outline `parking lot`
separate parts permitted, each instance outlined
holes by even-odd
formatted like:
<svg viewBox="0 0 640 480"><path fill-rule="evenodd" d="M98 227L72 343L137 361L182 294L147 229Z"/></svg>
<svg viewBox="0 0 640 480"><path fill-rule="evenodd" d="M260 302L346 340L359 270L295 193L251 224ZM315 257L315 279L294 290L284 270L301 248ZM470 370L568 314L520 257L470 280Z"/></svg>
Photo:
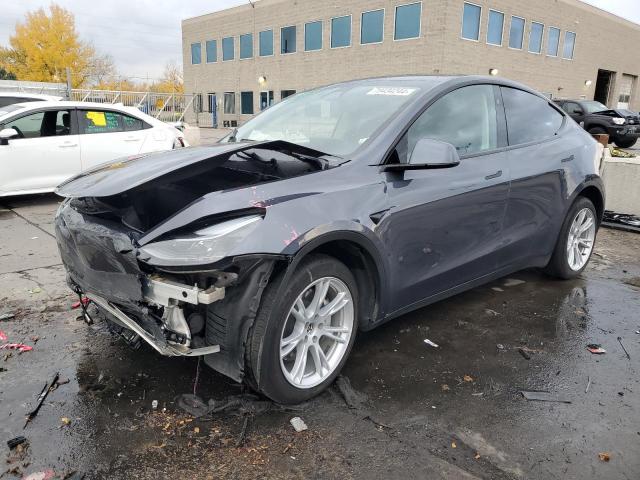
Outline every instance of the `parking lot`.
<svg viewBox="0 0 640 480"><path fill-rule="evenodd" d="M54 195L0 200L0 313L15 315L0 322L0 328L10 340L33 346L30 352L3 351L0 363L0 428L4 441L22 434L29 440L27 449L5 453L2 478L17 478L30 473L51 470L61 478L74 470L93 478L473 478L490 479L533 478L566 479L590 478L635 479L640 473L640 408L638 372L640 317L640 235L601 229L593 260L581 279L559 282L528 270L412 313L359 337L343 374L354 390L335 387L293 411L243 396L243 407L196 420L177 406L176 396L195 392L204 399L220 400L243 393L238 385L202 365L198 374L198 360L162 358L146 347L134 353L99 323L88 327L71 307L76 298L66 288L53 234L52 220L58 201ZM35 404L39 393L56 372L69 381L51 392L37 416L23 429L26 414ZM527 401L520 390L548 391L555 402ZM297 434L288 421L298 415L309 427ZM608 353L592 355L585 345L599 343Z"/></svg>

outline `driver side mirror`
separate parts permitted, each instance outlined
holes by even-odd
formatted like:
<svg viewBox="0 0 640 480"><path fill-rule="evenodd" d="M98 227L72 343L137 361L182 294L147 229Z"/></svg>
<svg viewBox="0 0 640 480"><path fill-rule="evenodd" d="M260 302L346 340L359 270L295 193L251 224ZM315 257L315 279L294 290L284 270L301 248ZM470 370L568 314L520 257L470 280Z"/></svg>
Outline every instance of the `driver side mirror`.
<svg viewBox="0 0 640 480"><path fill-rule="evenodd" d="M422 138L418 140L408 158L408 163L384 165L384 171L398 171L428 169L452 168L460 164L460 159L456 148L451 144L438 140L427 138Z"/></svg>
<svg viewBox="0 0 640 480"><path fill-rule="evenodd" d="M0 145L7 145L9 140L9 139L20 136L19 135L18 133L15 129L11 128L7 128L0 130Z"/></svg>

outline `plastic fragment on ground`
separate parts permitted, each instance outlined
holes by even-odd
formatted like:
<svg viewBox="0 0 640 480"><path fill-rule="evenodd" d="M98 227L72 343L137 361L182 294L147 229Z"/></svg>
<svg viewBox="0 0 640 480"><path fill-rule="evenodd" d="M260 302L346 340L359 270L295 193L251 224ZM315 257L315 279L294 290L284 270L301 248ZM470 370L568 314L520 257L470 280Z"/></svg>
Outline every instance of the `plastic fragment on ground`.
<svg viewBox="0 0 640 480"><path fill-rule="evenodd" d="M424 339L424 343L433 347L438 348L439 346L439 345L435 343L428 339Z"/></svg>
<svg viewBox="0 0 640 480"><path fill-rule="evenodd" d="M553 394L549 392L537 391L520 391L524 398L531 401L542 401L547 402L566 403L568 404L573 403L569 400L564 398L558 397Z"/></svg>
<svg viewBox="0 0 640 480"><path fill-rule="evenodd" d="M296 431L296 432L300 432L304 431L308 429L308 427L304 421L299 417L293 417L290 421L290 423Z"/></svg>
<svg viewBox="0 0 640 480"><path fill-rule="evenodd" d="M592 354L605 354L606 352L607 351L598 344L589 344L588 343L587 348Z"/></svg>
<svg viewBox="0 0 640 480"><path fill-rule="evenodd" d="M33 347L20 343L7 343L0 345L0 350L6 350L4 349L13 350L17 350L20 352L27 352L33 350Z"/></svg>

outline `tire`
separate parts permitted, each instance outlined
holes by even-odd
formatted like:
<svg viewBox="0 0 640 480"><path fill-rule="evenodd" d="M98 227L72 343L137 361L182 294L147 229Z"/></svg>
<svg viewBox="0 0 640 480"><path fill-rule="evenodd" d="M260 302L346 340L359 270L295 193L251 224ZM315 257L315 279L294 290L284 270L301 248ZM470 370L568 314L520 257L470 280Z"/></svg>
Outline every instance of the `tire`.
<svg viewBox="0 0 640 480"><path fill-rule="evenodd" d="M598 218L596 210L592 202L588 199L584 197L578 197L569 210L561 228L560 234L550 261L543 271L548 274L563 279L569 279L574 278L581 274L586 267L592 254L598 227ZM582 252L582 259L585 263L579 268L575 268L570 265L571 259L571 253L568 245L572 234L572 228L577 217L584 209L590 210L593 221L593 235L591 245L587 252Z"/></svg>
<svg viewBox="0 0 640 480"><path fill-rule="evenodd" d="M629 137L625 138L619 138L614 140L615 145L620 148L630 148L634 145L636 144L637 138L635 137Z"/></svg>
<svg viewBox="0 0 640 480"><path fill-rule="evenodd" d="M284 272L272 280L265 290L254 324L250 330L247 345L247 364L250 385L274 401L285 404L296 404L316 396L332 383L344 365L353 346L358 328L358 291L354 276L344 264L327 255L312 254L302 259L286 285L282 284ZM350 298L334 316L316 317L310 322L297 320L292 310L305 291L307 295L302 298L307 314L313 311L312 302L304 304L315 295L318 287L325 284L329 283L325 305L337 298L341 288L348 290L335 304L341 304ZM296 348L281 360L281 343L298 335L302 337ZM296 369L298 354L309 363L298 385L293 383L297 381L292 372ZM341 327L333 322L340 321L347 325L349 315L352 319L350 334L326 332L327 326L334 331ZM328 343L332 345L323 355L327 362L321 362L317 348L325 349ZM317 362L332 368L322 368L318 375ZM342 342L333 342L332 337L340 337ZM308 353L304 350L306 341L309 349ZM323 321L329 322L324 326Z"/></svg>

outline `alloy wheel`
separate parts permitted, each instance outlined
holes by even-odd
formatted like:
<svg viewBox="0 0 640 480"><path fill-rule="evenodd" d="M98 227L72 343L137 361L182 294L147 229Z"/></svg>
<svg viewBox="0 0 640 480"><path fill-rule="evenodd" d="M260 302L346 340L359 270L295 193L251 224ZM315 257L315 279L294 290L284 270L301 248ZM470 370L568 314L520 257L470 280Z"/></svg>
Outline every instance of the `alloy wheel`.
<svg viewBox="0 0 640 480"><path fill-rule="evenodd" d="M354 311L353 298L349 289L343 281L334 277L323 277L309 284L296 299L290 309L282 330L279 349L280 361L282 372L289 383L298 388L307 389L319 385L336 370L347 352L354 325Z"/></svg>
<svg viewBox="0 0 640 480"><path fill-rule="evenodd" d="M593 248L596 231L596 221L595 216L592 210L588 208L583 208L576 214L569 230L568 238L566 247L568 265L573 271L577 271L583 268L589 259Z"/></svg>

